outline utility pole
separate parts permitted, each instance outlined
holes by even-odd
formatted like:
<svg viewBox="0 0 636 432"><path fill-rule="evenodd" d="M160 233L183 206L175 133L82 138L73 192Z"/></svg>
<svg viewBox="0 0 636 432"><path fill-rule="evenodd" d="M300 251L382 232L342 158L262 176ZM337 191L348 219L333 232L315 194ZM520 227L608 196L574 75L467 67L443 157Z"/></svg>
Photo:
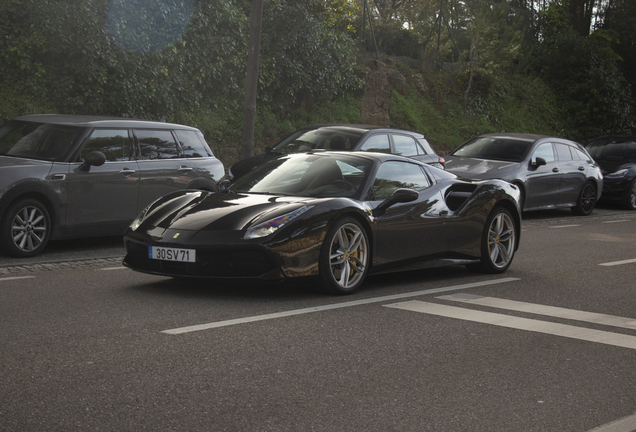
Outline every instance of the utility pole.
<svg viewBox="0 0 636 432"><path fill-rule="evenodd" d="M245 94L243 129L241 144L240 157L241 160L254 156L254 134L256 114L256 106L258 77L259 57L262 21L263 0L252 0L250 23L250 36L248 50L248 54L246 75Z"/></svg>

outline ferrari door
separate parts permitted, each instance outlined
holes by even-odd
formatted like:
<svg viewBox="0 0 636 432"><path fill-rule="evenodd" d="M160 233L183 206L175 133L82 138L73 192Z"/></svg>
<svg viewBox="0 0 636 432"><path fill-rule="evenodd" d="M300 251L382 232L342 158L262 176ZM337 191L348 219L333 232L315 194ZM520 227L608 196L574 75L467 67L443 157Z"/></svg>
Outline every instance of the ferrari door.
<svg viewBox="0 0 636 432"><path fill-rule="evenodd" d="M415 190L419 192L419 198L412 202L394 204L376 218L375 251L375 264L379 265L394 262L405 261L422 257L435 255L446 250L446 235L443 220L445 207L438 191L432 185L431 181L418 164L399 161L386 161L379 168L368 196L371 206L375 208L395 191L400 188L406 188Z"/></svg>

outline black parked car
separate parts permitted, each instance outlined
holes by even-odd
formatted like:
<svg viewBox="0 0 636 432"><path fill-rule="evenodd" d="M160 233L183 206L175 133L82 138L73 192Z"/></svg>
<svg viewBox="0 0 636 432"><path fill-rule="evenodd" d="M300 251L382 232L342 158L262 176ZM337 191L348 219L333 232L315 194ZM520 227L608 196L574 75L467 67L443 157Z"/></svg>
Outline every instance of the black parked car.
<svg viewBox="0 0 636 432"><path fill-rule="evenodd" d="M224 167L220 160L214 157L201 132L194 128L175 124L118 118L60 115L29 115L15 118L0 128L0 246L5 253L17 257L28 257L40 253L50 239L122 234L141 209L161 196L178 189L195 188L211 191L216 190L216 181L224 175Z"/></svg>
<svg viewBox="0 0 636 432"><path fill-rule="evenodd" d="M600 166L603 172L604 178L602 200L620 203L625 209L636 210L636 135L623 135L621 136L603 136L590 141L585 147L590 154Z"/></svg>
<svg viewBox="0 0 636 432"><path fill-rule="evenodd" d="M438 156L422 134L402 130L366 125L313 125L299 129L272 147L267 148L263 154L240 161L231 166L228 172L229 180L235 180L265 161L275 158L280 155L304 152L311 150L352 151L366 151L379 152L407 156L443 169L445 162L444 158Z"/></svg>
<svg viewBox="0 0 636 432"><path fill-rule="evenodd" d="M520 228L519 191L517 187L501 180L469 181L412 159L377 153L314 152L282 156L265 162L235 181L228 189L218 193L194 191L175 192L160 199L144 210L123 236L127 252L123 263L136 271L182 278L248 279L260 281L278 281L288 278L317 276L326 290L338 294L350 293L359 288L368 273L448 265L466 265L470 268L492 273L503 273L510 265L519 243Z"/></svg>
<svg viewBox="0 0 636 432"><path fill-rule="evenodd" d="M570 207L576 215L588 215L592 213L597 200L602 195L603 177L600 168L582 146L575 142L559 138L540 135L505 133L481 135L470 140L445 156L447 170L463 177L478 179L502 179L517 185L521 191L521 204L524 211Z"/></svg>

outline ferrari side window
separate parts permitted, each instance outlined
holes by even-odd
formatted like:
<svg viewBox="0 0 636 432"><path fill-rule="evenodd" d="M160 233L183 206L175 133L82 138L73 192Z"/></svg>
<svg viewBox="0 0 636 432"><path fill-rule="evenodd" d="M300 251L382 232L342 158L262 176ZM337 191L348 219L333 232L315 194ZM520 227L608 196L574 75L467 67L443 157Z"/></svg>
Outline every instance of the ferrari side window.
<svg viewBox="0 0 636 432"><path fill-rule="evenodd" d="M369 200L382 200L388 197L398 189L402 188L413 189L418 191L430 186L430 182L420 166L412 163L393 161L389 161L382 164L378 171L370 192Z"/></svg>

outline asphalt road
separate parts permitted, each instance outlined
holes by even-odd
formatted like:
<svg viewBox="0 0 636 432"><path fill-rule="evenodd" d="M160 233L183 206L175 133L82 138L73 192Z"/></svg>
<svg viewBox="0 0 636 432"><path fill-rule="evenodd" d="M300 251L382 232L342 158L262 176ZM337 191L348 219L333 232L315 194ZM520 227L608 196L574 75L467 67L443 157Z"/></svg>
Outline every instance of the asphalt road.
<svg viewBox="0 0 636 432"><path fill-rule="evenodd" d="M10 260L0 262L0 268L16 270L0 278L0 431L98 430L173 431L584 431L620 432L636 430L636 299L634 295L636 262L636 214L602 207L589 218L570 217L570 211L524 215L521 248L508 272L496 276L470 273L463 266L369 277L360 293L345 297L325 296L304 285L231 285L183 283L167 278L139 274L120 267L117 258L124 253L119 240L54 245L36 270Z"/></svg>

